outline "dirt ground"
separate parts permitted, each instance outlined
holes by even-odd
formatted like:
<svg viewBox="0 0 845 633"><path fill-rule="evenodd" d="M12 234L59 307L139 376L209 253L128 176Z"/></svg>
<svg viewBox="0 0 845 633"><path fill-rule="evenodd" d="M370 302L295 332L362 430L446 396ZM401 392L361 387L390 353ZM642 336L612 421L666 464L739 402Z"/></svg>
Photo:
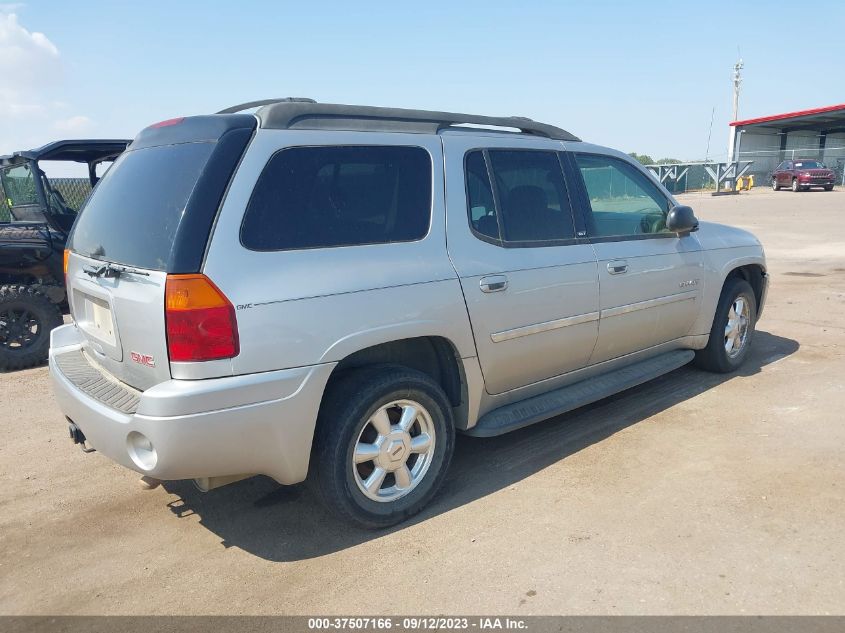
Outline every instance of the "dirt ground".
<svg viewBox="0 0 845 633"><path fill-rule="evenodd" d="M769 299L747 366L735 376L715 376L687 367L615 398L507 436L486 440L460 437L448 484L434 504L412 522L384 532L364 532L334 522L303 486L283 488L261 477L203 494L184 481L142 492L134 475L95 453L87 456L68 441L64 420L52 398L46 367L0 375L0 613L7 614L580 614L845 614L845 214L845 191L798 193L758 190L734 197L685 196L701 219L733 224L754 231L765 244L773 277Z"/></svg>

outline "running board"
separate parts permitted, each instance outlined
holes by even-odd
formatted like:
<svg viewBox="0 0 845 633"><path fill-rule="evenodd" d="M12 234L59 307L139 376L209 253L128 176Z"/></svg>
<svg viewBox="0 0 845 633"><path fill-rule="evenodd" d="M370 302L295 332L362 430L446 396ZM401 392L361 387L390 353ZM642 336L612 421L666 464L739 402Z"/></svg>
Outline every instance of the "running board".
<svg viewBox="0 0 845 633"><path fill-rule="evenodd" d="M465 432L468 435L478 437L493 437L531 425L589 404L646 382L683 366L691 361L695 355L692 350L677 350L572 384L553 391L500 407L482 416L475 426Z"/></svg>

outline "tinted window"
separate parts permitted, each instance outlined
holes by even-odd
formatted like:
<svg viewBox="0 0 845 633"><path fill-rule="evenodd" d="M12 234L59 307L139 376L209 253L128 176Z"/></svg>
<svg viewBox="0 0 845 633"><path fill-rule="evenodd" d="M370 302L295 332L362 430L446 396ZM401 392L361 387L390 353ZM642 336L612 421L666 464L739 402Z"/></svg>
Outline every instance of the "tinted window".
<svg viewBox="0 0 845 633"><path fill-rule="evenodd" d="M173 145L159 146L125 152L118 158L100 181L95 191L81 211L73 232L71 248L78 253L95 258L148 269L165 270L170 256L176 231L189 197L214 148L215 143L184 143Z"/></svg>
<svg viewBox="0 0 845 633"><path fill-rule="evenodd" d="M424 149L416 147L374 146L345 146L341 147L301 147L282 150L272 157L259 178L245 214L241 231L242 245L254 250L282 250L411 241L421 239L428 232L431 210L431 159Z"/></svg>
<svg viewBox="0 0 845 633"><path fill-rule="evenodd" d="M660 233L666 232L665 220L668 209L668 200L650 180L634 166L623 160L609 156L588 154L576 154L576 158L589 198L591 210L591 236L618 236Z"/></svg>
<svg viewBox="0 0 845 633"><path fill-rule="evenodd" d="M821 169L825 168L824 164L818 161L812 160L807 160L803 161L795 161L795 169Z"/></svg>
<svg viewBox="0 0 845 633"><path fill-rule="evenodd" d="M469 216L472 227L480 234L496 239L500 239L499 228L493 195L485 160L482 151L474 151L467 154L465 165L466 175L466 182Z"/></svg>
<svg viewBox="0 0 845 633"><path fill-rule="evenodd" d="M497 196L498 208L495 214L499 219L503 241L509 242L526 242L549 241L575 238L572 215L557 153L544 151L504 150L487 150ZM470 200L471 208L477 202ZM482 231L480 219L478 231Z"/></svg>

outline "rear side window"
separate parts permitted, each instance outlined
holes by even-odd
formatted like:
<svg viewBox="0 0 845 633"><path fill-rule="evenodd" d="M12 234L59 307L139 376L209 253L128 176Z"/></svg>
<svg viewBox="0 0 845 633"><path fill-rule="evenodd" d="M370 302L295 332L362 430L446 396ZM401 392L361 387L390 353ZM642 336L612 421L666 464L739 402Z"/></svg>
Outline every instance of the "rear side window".
<svg viewBox="0 0 845 633"><path fill-rule="evenodd" d="M100 181L94 193L82 209L74 229L70 248L75 252L94 258L147 269L166 270L176 232L190 195L216 144L209 143L185 143L152 147L125 152L118 158Z"/></svg>
<svg viewBox="0 0 845 633"><path fill-rule="evenodd" d="M298 147L281 150L271 158L258 180L245 213L241 229L241 242L246 248L262 251L273 251L414 241L425 237L430 226L432 166L428 152L420 147L390 146L327 146L323 147Z"/></svg>
<svg viewBox="0 0 845 633"><path fill-rule="evenodd" d="M549 151L491 149L474 151L467 154L465 162L466 182L470 223L477 234L513 245L530 246L532 242L551 242L574 239L575 235L572 213L560 163L556 153ZM496 194L494 198L486 164L493 179Z"/></svg>

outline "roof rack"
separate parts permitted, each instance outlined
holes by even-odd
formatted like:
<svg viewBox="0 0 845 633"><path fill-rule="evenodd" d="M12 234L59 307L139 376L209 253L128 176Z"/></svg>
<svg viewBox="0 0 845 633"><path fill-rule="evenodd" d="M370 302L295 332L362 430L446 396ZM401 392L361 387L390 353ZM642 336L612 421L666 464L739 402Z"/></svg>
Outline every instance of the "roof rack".
<svg viewBox="0 0 845 633"><path fill-rule="evenodd" d="M300 103L316 103L316 101L310 98L294 97L287 97L285 98L275 98L259 100L244 103L229 107L219 111L215 114L232 114L257 107L280 103L289 103L293 102Z"/></svg>
<svg viewBox="0 0 845 633"><path fill-rule="evenodd" d="M231 113L263 105L257 113L261 127L273 129L331 129L336 130L435 133L453 126L474 125L516 129L523 133L556 140L575 141L581 140L563 129L522 117L495 117L435 111L319 103L311 99L299 98L286 98L255 101L225 109L219 113Z"/></svg>

